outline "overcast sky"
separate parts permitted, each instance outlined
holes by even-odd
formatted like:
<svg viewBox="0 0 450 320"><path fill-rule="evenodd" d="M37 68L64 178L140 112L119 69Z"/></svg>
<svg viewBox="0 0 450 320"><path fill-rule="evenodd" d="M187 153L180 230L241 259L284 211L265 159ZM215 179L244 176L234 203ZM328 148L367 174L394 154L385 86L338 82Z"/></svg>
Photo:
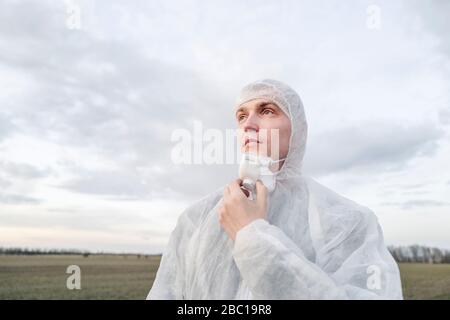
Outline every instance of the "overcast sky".
<svg viewBox="0 0 450 320"><path fill-rule="evenodd" d="M240 88L249 82L263 78L274 78L285 82L298 91L303 100L309 126L305 173L337 192L373 210L378 216L388 244L403 245L415 243L450 248L450 38L449 1L313 1L71 1L22 1L0 0L0 246L85 249L97 251L161 252L178 216L191 203L236 178L236 166L227 165L176 165L171 162L171 133L180 127L191 131L195 120L201 121L204 128L234 128L233 103ZM80 8L80 20L75 19Z"/></svg>

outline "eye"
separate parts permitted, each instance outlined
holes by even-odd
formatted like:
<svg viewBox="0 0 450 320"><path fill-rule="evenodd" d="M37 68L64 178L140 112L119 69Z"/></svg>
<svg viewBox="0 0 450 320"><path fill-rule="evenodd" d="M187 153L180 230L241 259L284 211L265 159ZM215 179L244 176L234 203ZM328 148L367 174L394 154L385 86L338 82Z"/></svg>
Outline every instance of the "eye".
<svg viewBox="0 0 450 320"><path fill-rule="evenodd" d="M274 114L274 111L271 109L269 108L265 108L262 110L262 114Z"/></svg>
<svg viewBox="0 0 450 320"><path fill-rule="evenodd" d="M238 123L239 122L240 122L245 118L245 114L241 114L237 116Z"/></svg>

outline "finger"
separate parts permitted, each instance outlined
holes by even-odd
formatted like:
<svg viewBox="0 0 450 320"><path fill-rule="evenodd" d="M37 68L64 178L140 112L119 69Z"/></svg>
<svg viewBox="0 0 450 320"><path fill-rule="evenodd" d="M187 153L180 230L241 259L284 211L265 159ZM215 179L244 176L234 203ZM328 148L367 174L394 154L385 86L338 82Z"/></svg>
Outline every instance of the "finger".
<svg viewBox="0 0 450 320"><path fill-rule="evenodd" d="M218 218L220 223L222 223L224 218L224 214L223 211L219 211Z"/></svg>
<svg viewBox="0 0 450 320"><path fill-rule="evenodd" d="M228 196L230 193L229 185L226 185L224 188L224 193L223 191L224 196Z"/></svg>
<svg viewBox="0 0 450 320"><path fill-rule="evenodd" d="M241 188L242 179L238 179L234 181L229 185L230 194L234 194L242 197L245 195Z"/></svg>
<svg viewBox="0 0 450 320"><path fill-rule="evenodd" d="M230 191L232 191L241 187L243 182L243 180L241 179L237 179L235 180L228 185L230 187Z"/></svg>
<svg viewBox="0 0 450 320"><path fill-rule="evenodd" d="M263 183L262 184L261 180L257 180L256 185L256 192L257 202L261 205L265 206L266 205L267 193L267 189Z"/></svg>
<svg viewBox="0 0 450 320"><path fill-rule="evenodd" d="M223 206L224 208L228 205L230 200L232 196L231 190L230 189L230 185L227 185L224 190L223 199Z"/></svg>

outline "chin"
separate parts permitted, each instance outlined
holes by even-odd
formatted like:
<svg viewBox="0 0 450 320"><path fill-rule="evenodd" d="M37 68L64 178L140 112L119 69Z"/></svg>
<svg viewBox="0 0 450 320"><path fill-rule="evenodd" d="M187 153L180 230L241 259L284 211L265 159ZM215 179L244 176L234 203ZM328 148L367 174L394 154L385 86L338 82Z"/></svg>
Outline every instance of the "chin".
<svg viewBox="0 0 450 320"><path fill-rule="evenodd" d="M264 148L263 148L259 145L245 145L247 146L243 147L243 151L241 151L245 153L247 152L261 154L266 155L266 152L263 152Z"/></svg>

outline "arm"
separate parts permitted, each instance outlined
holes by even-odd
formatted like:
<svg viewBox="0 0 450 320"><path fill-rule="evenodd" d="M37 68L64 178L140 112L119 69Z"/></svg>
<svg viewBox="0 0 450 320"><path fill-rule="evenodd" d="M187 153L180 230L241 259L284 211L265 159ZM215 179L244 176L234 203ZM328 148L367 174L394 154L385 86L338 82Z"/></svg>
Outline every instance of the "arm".
<svg viewBox="0 0 450 320"><path fill-rule="evenodd" d="M317 260L324 262L323 266L313 263L306 259L301 250L282 230L263 219L256 220L239 231L237 235L233 250L233 256L245 282L252 292L255 299L383 299L402 298L398 270L397 266L384 245L381 230L374 216L368 216L363 225L358 230L352 231L346 239L335 246L326 248L318 252L319 256ZM330 265L336 265L336 268L329 268Z"/></svg>

